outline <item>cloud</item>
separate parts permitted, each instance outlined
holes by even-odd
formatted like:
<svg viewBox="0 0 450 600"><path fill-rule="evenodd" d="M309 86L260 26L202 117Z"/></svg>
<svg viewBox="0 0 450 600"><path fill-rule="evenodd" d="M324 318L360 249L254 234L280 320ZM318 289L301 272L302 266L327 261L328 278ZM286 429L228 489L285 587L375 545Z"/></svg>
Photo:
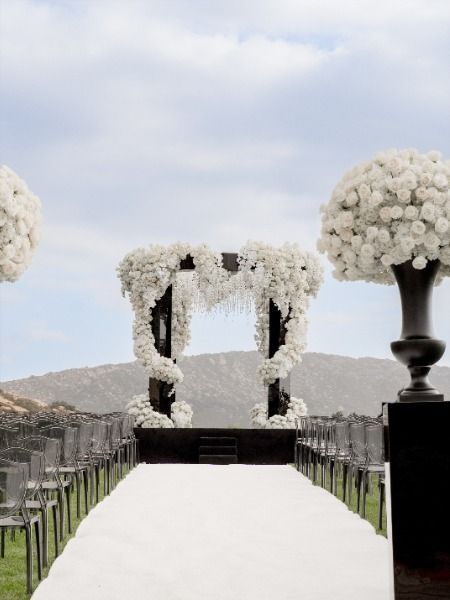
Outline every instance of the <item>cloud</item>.
<svg viewBox="0 0 450 600"><path fill-rule="evenodd" d="M293 240L313 251L319 230L319 205L327 200L342 172L381 148L415 146L424 151L437 147L450 157L449 95L450 5L447 0L378 0L374 2L317 0L228 0L224 2L92 0L88 2L34 0L3 3L1 26L2 49L1 158L22 176L43 202L45 224L42 243L32 265L15 289L22 314L32 314L35 309L54 331L60 330L44 313L56 301L68 315L89 313L104 329L97 333L106 340L108 331L129 327L129 303L121 298L114 268L130 248L155 242L166 244L180 239L196 243L205 241L218 250L236 250L248 239L262 239L274 244ZM390 352L371 311L357 313L361 330L348 333L346 323L355 313L354 293L360 304L385 297L382 289L327 284L314 305L311 343L315 350L344 347L378 355ZM436 295L436 330L445 336L448 326L446 283ZM12 295L8 289L4 317L14 321L9 343L25 321L12 313ZM385 329L394 337L399 314L384 306ZM73 344L74 361L82 359L85 348Z"/></svg>

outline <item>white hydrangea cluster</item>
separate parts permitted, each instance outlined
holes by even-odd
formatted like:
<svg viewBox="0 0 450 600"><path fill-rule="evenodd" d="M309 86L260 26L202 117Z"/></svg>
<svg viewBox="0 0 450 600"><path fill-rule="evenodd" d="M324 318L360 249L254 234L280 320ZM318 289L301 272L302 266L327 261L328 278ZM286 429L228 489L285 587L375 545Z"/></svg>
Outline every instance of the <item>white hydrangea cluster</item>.
<svg viewBox="0 0 450 600"><path fill-rule="evenodd" d="M317 257L310 253L302 251L297 244L287 243L280 247L276 248L262 242L248 242L239 254L239 263L247 284L253 294L257 318L255 339L259 351L267 357L269 338L269 299L277 305L283 318L287 318L285 343L271 358L266 358L258 369L258 374L264 385L269 385L279 378L285 378L295 365L300 362L302 354L306 347L307 318L306 314L309 304L309 297L315 297L323 281L323 269Z"/></svg>
<svg viewBox="0 0 450 600"><path fill-rule="evenodd" d="M391 266L411 260L414 268L424 270L428 261L437 259L441 260L440 278L450 275L450 161L444 162L437 150L421 155L416 149L392 150L377 153L372 160L359 164L345 174L334 190L328 204L322 207L322 234L318 244L319 251L326 253L335 268L333 274L339 280L363 280L388 284L395 282Z"/></svg>
<svg viewBox="0 0 450 600"><path fill-rule="evenodd" d="M184 401L178 401L178 400L172 403L171 408L172 419L176 428L192 428L192 421L193 413L192 409L190 405Z"/></svg>
<svg viewBox="0 0 450 600"><path fill-rule="evenodd" d="M0 281L15 282L28 267L40 238L41 210L41 202L28 188L25 182L12 170L6 166L0 166Z"/></svg>
<svg viewBox="0 0 450 600"><path fill-rule="evenodd" d="M141 394L133 397L133 399L125 406L128 413L134 416L134 422L135 426L139 426L145 428L191 428L193 412L190 406L185 401L177 401L172 404L172 419L154 410L153 409L146 394Z"/></svg>
<svg viewBox="0 0 450 600"><path fill-rule="evenodd" d="M118 266L118 274L122 284L122 295L128 293L135 315L133 327L134 349L136 357L141 360L150 377L175 385L183 380L183 374L173 360L181 353L189 339L189 328L191 313L192 299L176 292L176 276L180 268L180 262L188 255L192 255L196 269L196 276L209 302L214 302L215 290L221 288L217 284L217 280L222 277L221 256L214 253L205 245L195 247L185 243L176 243L169 246L152 245L147 248L139 248L127 254ZM151 323L152 309L170 285L174 285L173 304L173 324L172 335L173 349L171 358L161 356L156 348Z"/></svg>
<svg viewBox="0 0 450 600"><path fill-rule="evenodd" d="M303 400L292 396L288 405L288 408L285 415L275 415L268 419L267 418L267 405L263 403L256 404L250 411L251 422L255 428L266 429L291 429L296 427L296 421L301 417L307 415L307 405Z"/></svg>

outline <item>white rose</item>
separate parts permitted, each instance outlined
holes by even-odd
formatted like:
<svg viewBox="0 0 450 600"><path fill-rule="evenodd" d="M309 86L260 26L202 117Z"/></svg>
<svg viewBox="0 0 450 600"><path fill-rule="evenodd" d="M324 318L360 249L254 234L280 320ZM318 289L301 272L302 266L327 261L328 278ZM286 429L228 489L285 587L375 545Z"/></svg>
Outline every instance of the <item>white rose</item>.
<svg viewBox="0 0 450 600"><path fill-rule="evenodd" d="M429 202L425 202L423 206L422 207L421 214L421 218L427 221L431 222L435 220L435 209L434 205Z"/></svg>
<svg viewBox="0 0 450 600"><path fill-rule="evenodd" d="M354 250L358 252L360 250L363 243L362 237L360 235L356 235L352 237L351 244Z"/></svg>
<svg viewBox="0 0 450 600"><path fill-rule="evenodd" d="M410 237L406 237L401 239L400 244L402 250L405 254L409 254L413 249L415 246L415 242L413 238Z"/></svg>
<svg viewBox="0 0 450 600"><path fill-rule="evenodd" d="M413 260L412 265L413 267L418 270L424 270L427 265L427 259L422 256L418 256Z"/></svg>
<svg viewBox="0 0 450 600"><path fill-rule="evenodd" d="M368 200L369 196L370 198L371 192L370 188L366 183L365 185L364 183L359 186L358 191L359 196L363 201Z"/></svg>
<svg viewBox="0 0 450 600"><path fill-rule="evenodd" d="M394 261L392 256L388 254L385 254L381 256L381 260L382 264L386 267L390 267L393 263Z"/></svg>
<svg viewBox="0 0 450 600"><path fill-rule="evenodd" d="M442 158L442 153L436 150L432 150L427 153L426 156L429 160L433 162L437 162L441 160Z"/></svg>
<svg viewBox="0 0 450 600"><path fill-rule="evenodd" d="M421 186L415 190L415 194L418 200L424 201L426 198L427 194L427 190L425 187Z"/></svg>
<svg viewBox="0 0 450 600"><path fill-rule="evenodd" d="M418 218L419 212L417 208L417 207L410 205L405 208L404 213L404 214L407 219L414 220Z"/></svg>
<svg viewBox="0 0 450 600"><path fill-rule="evenodd" d="M435 233L431 232L430 232L425 235L424 242L425 247L430 250L434 250L438 248L440 244L440 239Z"/></svg>
<svg viewBox="0 0 450 600"><path fill-rule="evenodd" d="M400 206L396 205L394 205L391 209L391 215L392 219L400 219L403 215L403 210Z"/></svg>
<svg viewBox="0 0 450 600"><path fill-rule="evenodd" d="M411 225L411 232L417 235L422 235L424 234L426 230L426 226L425 225L422 221L416 220Z"/></svg>
<svg viewBox="0 0 450 600"><path fill-rule="evenodd" d="M423 172L420 176L420 184L425 187L430 185L433 179L432 174L428 172Z"/></svg>
<svg viewBox="0 0 450 600"><path fill-rule="evenodd" d="M445 189L448 185L448 181L447 177L443 174L439 174L434 175L433 181L436 187L440 189Z"/></svg>
<svg viewBox="0 0 450 600"><path fill-rule="evenodd" d="M368 199L368 203L371 208L373 208L377 206L382 203L384 199L382 194L378 191L374 191Z"/></svg>
<svg viewBox="0 0 450 600"><path fill-rule="evenodd" d="M358 202L358 196L354 190L353 189L345 198L345 202L346 206L350 207L356 205Z"/></svg>
<svg viewBox="0 0 450 600"><path fill-rule="evenodd" d="M389 243L391 238L389 232L385 229L380 229L377 236L380 243L385 244Z"/></svg>
<svg viewBox="0 0 450 600"><path fill-rule="evenodd" d="M362 245L361 250L361 256L368 258L373 257L375 253L375 251L374 247L370 244L367 243Z"/></svg>
<svg viewBox="0 0 450 600"><path fill-rule="evenodd" d="M435 231L438 233L442 234L447 232L449 228L449 221L444 217L439 217L436 222L435 227Z"/></svg>
<svg viewBox="0 0 450 600"><path fill-rule="evenodd" d="M340 215L339 219L341 227L347 228L351 228L353 225L354 220L353 215L353 213L349 211L344 211L340 213Z"/></svg>
<svg viewBox="0 0 450 600"><path fill-rule="evenodd" d="M378 228L373 226L369 226L366 231L366 237L368 241L373 241L377 236L378 232Z"/></svg>
<svg viewBox="0 0 450 600"><path fill-rule="evenodd" d="M400 202L406 203L410 201L411 193L408 189L401 189L397 191L397 196Z"/></svg>
<svg viewBox="0 0 450 600"><path fill-rule="evenodd" d="M388 222L391 221L392 218L391 213L391 208L387 206L380 208L379 216L384 222Z"/></svg>

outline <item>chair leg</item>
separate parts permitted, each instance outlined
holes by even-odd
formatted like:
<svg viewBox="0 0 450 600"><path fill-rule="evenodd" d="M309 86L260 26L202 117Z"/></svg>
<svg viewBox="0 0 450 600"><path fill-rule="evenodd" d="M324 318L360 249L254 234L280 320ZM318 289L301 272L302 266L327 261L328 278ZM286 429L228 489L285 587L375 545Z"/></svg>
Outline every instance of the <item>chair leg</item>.
<svg viewBox="0 0 450 600"><path fill-rule="evenodd" d="M60 522L59 525L60 541L62 542L64 538L65 524L65 510L64 487L59 487L57 493L58 497L59 513L59 518Z"/></svg>
<svg viewBox="0 0 450 600"><path fill-rule="evenodd" d="M85 514L87 515L89 511L88 492L88 473L86 469L82 472L83 479L84 495L85 510Z"/></svg>
<svg viewBox="0 0 450 600"><path fill-rule="evenodd" d="M52 508L53 519L54 535L55 555L55 559L59 554L59 537L58 524L57 505L53 505Z"/></svg>
<svg viewBox="0 0 450 600"><path fill-rule="evenodd" d="M361 480L362 490L362 505L361 514L362 518L365 518L366 514L366 510L367 492L369 484L369 481L370 475L367 471L363 471L362 474Z"/></svg>
<svg viewBox="0 0 450 600"><path fill-rule="evenodd" d="M346 503L347 497L347 488L348 470L348 466L344 462L343 467L343 495L342 499L344 503Z"/></svg>
<svg viewBox="0 0 450 600"><path fill-rule="evenodd" d="M67 511L68 525L68 529L70 535L72 532L72 521L71 500L71 489L72 485L70 485L65 487L66 497Z"/></svg>
<svg viewBox="0 0 450 600"><path fill-rule="evenodd" d="M385 489L384 488L384 483L381 481L379 481L379 489L378 510L378 529L381 530L383 526L383 511L384 493Z"/></svg>
<svg viewBox="0 0 450 600"><path fill-rule="evenodd" d="M6 532L6 528L2 527L1 530L0 550L0 557L3 558L5 557L5 542Z"/></svg>
<svg viewBox="0 0 450 600"><path fill-rule="evenodd" d="M361 498L361 494L362 474L362 470L359 468L357 468L357 478L356 482L357 490L357 500L356 511L359 515L360 510Z"/></svg>
<svg viewBox="0 0 450 600"><path fill-rule="evenodd" d="M94 506L95 502L95 467L93 463L89 468L89 474L90 496L90 506Z"/></svg>
<svg viewBox="0 0 450 600"><path fill-rule="evenodd" d="M25 527L26 541L26 556L27 578L27 590L28 594L31 594L33 590L33 570L32 553L33 555L32 548L32 539L31 526L27 524Z"/></svg>
<svg viewBox="0 0 450 600"><path fill-rule="evenodd" d="M94 464L93 470L94 474L95 484L95 499L97 505L99 501L99 478L100 480L99 473L100 467L98 464Z"/></svg>
<svg viewBox="0 0 450 600"><path fill-rule="evenodd" d="M40 521L36 520L34 524L35 532L35 536L37 556L38 578L40 582L42 579L42 543L40 531Z"/></svg>
<svg viewBox="0 0 450 600"><path fill-rule="evenodd" d="M46 507L41 510L42 520L42 563L44 567L48 567L48 512Z"/></svg>
<svg viewBox="0 0 450 600"><path fill-rule="evenodd" d="M81 519L81 486L80 473L76 471L75 473L76 491L76 509L77 519Z"/></svg>
<svg viewBox="0 0 450 600"><path fill-rule="evenodd" d="M348 495L348 504L350 507L352 502L353 482L353 472L354 470L352 465L349 465L348 470L348 489L347 487Z"/></svg>

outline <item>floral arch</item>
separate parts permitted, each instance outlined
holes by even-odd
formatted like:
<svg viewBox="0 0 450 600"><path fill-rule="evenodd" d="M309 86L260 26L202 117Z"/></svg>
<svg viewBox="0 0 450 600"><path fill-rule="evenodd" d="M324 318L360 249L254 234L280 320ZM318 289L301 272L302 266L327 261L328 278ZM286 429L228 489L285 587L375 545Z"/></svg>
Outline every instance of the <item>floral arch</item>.
<svg viewBox="0 0 450 600"><path fill-rule="evenodd" d="M188 415L190 408L175 400L175 386L183 380L183 374L176 362L190 340L190 321L194 309L208 311L219 305L226 311L245 310L254 305L256 314L256 341L258 350L266 357L258 369L258 375L268 390L268 407L255 406L252 416L256 423L275 417L282 418L293 408L290 404L289 373L299 361L306 346L307 311L310 297L316 295L323 279L323 270L317 257L311 253L302 251L297 244L285 244L278 248L259 242L249 242L237 253L216 253L205 245L195 246L185 243L178 243L168 246L153 245L136 249L127 254L119 265L118 272L124 296L128 294L135 316L133 327L134 351L149 375L149 406L147 410L148 420L156 426L174 426L170 418L177 423L176 412ZM138 402L141 409L145 400L141 398Z"/></svg>

